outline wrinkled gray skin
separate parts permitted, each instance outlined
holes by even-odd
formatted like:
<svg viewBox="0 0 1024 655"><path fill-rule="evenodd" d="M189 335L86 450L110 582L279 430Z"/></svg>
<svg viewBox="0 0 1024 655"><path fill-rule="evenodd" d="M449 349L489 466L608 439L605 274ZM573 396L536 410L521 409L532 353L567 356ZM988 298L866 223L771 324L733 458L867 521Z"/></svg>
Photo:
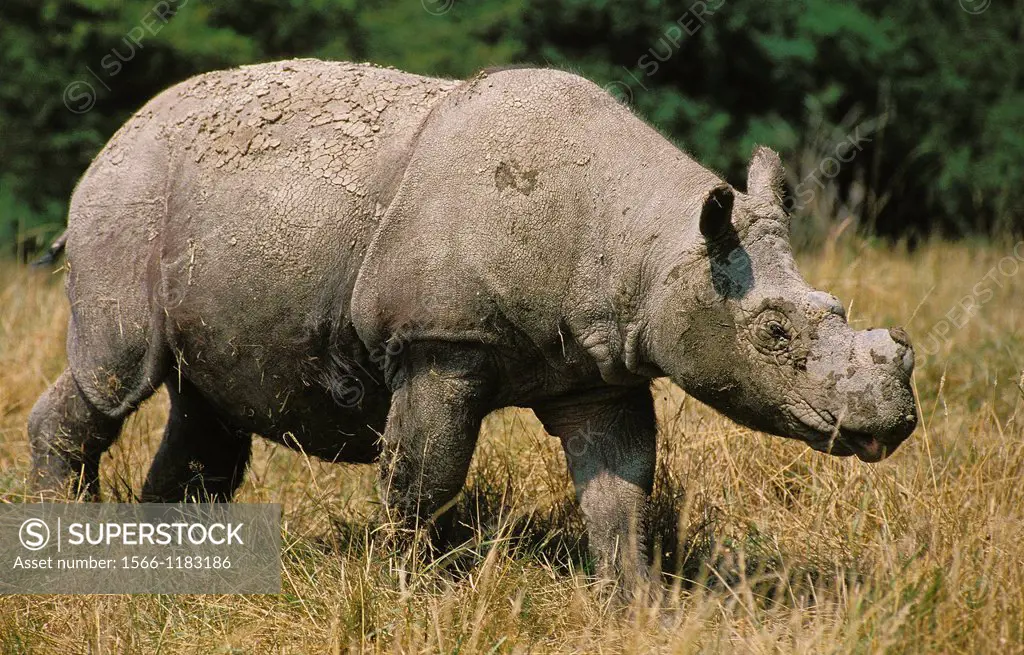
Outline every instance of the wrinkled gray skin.
<svg viewBox="0 0 1024 655"><path fill-rule="evenodd" d="M211 73L181 83L153 99L114 136L76 187L69 214L67 290L72 309L67 345L69 367L36 404L28 424L39 488L95 496L99 457L115 441L125 418L163 383L171 393L171 418L142 492L146 501L176 501L199 494L228 500L244 477L252 432L328 460L380 463L381 494L397 517L412 522L438 516L462 487L484 415L505 406L529 407L563 444L601 574L633 580L643 576L645 510L655 467L655 417L648 381L666 375L690 394L746 426L805 441L817 450L875 461L892 452L915 428L916 410L909 383L914 353L901 329L853 331L838 300L807 285L795 268L780 196L783 175L778 156L763 147L753 154L745 194L726 185L587 80L556 70L518 69L483 73L466 82L430 79L372 66L302 60Z"/></svg>

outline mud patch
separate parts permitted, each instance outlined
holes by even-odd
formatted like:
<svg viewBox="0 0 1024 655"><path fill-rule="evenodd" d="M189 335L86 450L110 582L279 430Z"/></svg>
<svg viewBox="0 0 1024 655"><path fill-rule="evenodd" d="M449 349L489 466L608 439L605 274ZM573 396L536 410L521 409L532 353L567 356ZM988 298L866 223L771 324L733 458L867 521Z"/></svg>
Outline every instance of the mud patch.
<svg viewBox="0 0 1024 655"><path fill-rule="evenodd" d="M495 171L495 186L500 192L510 187L522 194L529 196L537 185L538 171L530 169L525 169L519 168L516 164L507 162L500 162Z"/></svg>

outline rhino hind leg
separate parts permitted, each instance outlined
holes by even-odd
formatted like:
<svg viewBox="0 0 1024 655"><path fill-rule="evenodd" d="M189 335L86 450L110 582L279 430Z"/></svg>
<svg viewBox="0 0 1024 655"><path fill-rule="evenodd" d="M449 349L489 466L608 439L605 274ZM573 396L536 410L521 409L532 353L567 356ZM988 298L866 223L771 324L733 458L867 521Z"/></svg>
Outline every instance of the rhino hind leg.
<svg viewBox="0 0 1024 655"><path fill-rule="evenodd" d="M142 502L229 501L243 481L251 452L252 435L229 424L189 381L168 380L167 386L171 400L171 408L163 440L149 471L142 492Z"/></svg>
<svg viewBox="0 0 1024 655"><path fill-rule="evenodd" d="M64 370L57 380L37 401L29 417L28 428L33 460L32 486L37 492L55 494L60 497L77 497L92 500L99 498L99 464L101 456L118 438L124 417L111 417L94 405L84 394L68 368Z"/></svg>
<svg viewBox="0 0 1024 655"><path fill-rule="evenodd" d="M159 341L157 330L121 330L117 322L81 303L72 307L72 318L69 323L68 366L58 379L37 401L29 417L28 430L33 462L32 485L35 491L90 500L99 500L99 466L101 457L117 440L126 417L155 392L168 370L166 351Z"/></svg>
<svg viewBox="0 0 1024 655"><path fill-rule="evenodd" d="M648 387L623 390L604 390L566 397L536 408L535 412L547 431L561 440L588 531L589 547L599 577L618 581L624 591L631 592L648 579L647 557L648 503L653 487L656 459L656 422L652 397Z"/></svg>

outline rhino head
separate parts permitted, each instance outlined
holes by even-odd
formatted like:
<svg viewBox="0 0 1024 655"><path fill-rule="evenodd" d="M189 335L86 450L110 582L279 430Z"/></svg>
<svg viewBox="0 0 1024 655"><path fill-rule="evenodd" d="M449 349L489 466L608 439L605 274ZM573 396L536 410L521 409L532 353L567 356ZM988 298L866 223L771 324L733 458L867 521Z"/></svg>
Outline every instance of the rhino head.
<svg viewBox="0 0 1024 655"><path fill-rule="evenodd" d="M689 260L674 266L666 276L665 292L653 309L649 348L654 365L690 394L738 422L761 431L802 440L816 450L840 456L856 455L863 461L879 461L894 451L914 430L918 417L910 382L915 352L902 328L854 330L847 322L843 305L831 294L809 287L796 268L789 240L789 221L781 201L783 170L777 153L761 147L754 154L749 170L746 195L720 183L705 194L700 215L698 249L691 250Z"/></svg>

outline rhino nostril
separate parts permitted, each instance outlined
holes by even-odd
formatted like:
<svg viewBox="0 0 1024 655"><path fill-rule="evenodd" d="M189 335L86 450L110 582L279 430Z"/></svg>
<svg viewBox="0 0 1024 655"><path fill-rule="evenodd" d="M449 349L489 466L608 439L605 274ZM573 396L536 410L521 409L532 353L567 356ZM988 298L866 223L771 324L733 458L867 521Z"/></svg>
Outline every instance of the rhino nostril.
<svg viewBox="0 0 1024 655"><path fill-rule="evenodd" d="M888 329L890 337L897 345L897 355L901 366L905 374L909 377L913 371L915 360L914 351L910 341L909 336L903 328L898 327Z"/></svg>
<svg viewBox="0 0 1024 655"><path fill-rule="evenodd" d="M895 327L888 330L890 337L897 343L909 349L912 349L909 336L905 330L901 327Z"/></svg>

